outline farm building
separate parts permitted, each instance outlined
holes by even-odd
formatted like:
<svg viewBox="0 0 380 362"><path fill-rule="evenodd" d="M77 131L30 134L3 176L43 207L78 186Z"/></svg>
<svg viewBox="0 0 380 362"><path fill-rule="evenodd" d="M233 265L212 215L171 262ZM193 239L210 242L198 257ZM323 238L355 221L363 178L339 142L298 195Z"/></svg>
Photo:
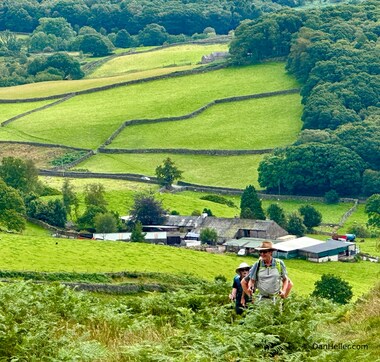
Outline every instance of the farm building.
<svg viewBox="0 0 380 362"><path fill-rule="evenodd" d="M202 64L205 64L213 62L217 60L221 60L226 58L229 56L229 52L214 52L210 54L202 56L201 61Z"/></svg>
<svg viewBox="0 0 380 362"><path fill-rule="evenodd" d="M207 214L204 214L200 216L190 216L170 215L168 216L165 222L165 226L168 227L172 227L181 232L186 234L193 231L193 229L197 228L203 221L207 216Z"/></svg>
<svg viewBox="0 0 380 362"><path fill-rule="evenodd" d="M206 213L200 216L189 216L169 215L165 223L166 226L176 227L179 232L187 234L190 232L194 234L191 235L200 234L202 229L208 228L216 230L218 237L218 242L222 243L235 238L238 239L243 237L258 238L273 240L281 236L287 235L287 232L276 223L270 220L257 220L233 218L226 218L208 217Z"/></svg>
<svg viewBox="0 0 380 362"><path fill-rule="evenodd" d="M272 255L279 258L288 259L294 258L299 256L299 250L305 248L324 243L320 240L315 239L308 237L301 237L294 239L277 243L276 246L276 251Z"/></svg>
<svg viewBox="0 0 380 362"><path fill-rule="evenodd" d="M267 241L269 239L247 238L242 238L240 239L233 239L228 241L223 244L226 248L227 253L228 252L235 252L239 254L237 255L257 255L255 248L260 246L263 241ZM274 245L277 241L271 240Z"/></svg>
<svg viewBox="0 0 380 362"><path fill-rule="evenodd" d="M355 244L351 242L339 241L333 240L329 240L319 244L299 249L299 256L307 258L310 261L317 262L334 261L338 261L342 257L351 257L356 254L355 248Z"/></svg>
<svg viewBox="0 0 380 362"><path fill-rule="evenodd" d="M94 233L93 235L93 239L99 240L116 241L130 241L131 235L131 233ZM145 241L155 243L167 243L167 233L165 232L147 232L145 236Z"/></svg>
<svg viewBox="0 0 380 362"><path fill-rule="evenodd" d="M273 240L288 233L276 223L270 220L254 220L250 219L228 218L206 217L201 224L194 228L193 232L199 233L203 228L208 228L216 230L218 237L218 242L223 243L234 238L238 239L244 237L268 239Z"/></svg>

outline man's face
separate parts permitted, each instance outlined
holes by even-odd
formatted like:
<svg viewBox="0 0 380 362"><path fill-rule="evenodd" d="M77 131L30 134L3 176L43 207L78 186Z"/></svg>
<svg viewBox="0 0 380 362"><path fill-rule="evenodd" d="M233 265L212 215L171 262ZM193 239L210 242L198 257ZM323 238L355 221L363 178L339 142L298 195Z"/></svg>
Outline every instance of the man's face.
<svg viewBox="0 0 380 362"><path fill-rule="evenodd" d="M270 261L272 257L272 253L274 252L267 250L263 250L261 251L260 252L260 258L264 261Z"/></svg>

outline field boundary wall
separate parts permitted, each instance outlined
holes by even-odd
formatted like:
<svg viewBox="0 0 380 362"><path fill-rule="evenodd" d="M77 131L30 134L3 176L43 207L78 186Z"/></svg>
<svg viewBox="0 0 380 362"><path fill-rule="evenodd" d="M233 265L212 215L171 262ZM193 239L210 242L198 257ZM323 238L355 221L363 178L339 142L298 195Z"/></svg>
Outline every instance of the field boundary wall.
<svg viewBox="0 0 380 362"><path fill-rule="evenodd" d="M33 102L54 99L61 98L69 96L73 96L93 93L97 92L111 89L119 87L143 83L152 81L189 75L194 74L198 74L227 67L227 65L223 64L218 64L220 65L205 66L189 70L177 71L167 74L160 75L139 79L132 80L116 83L106 85L87 89L83 90L77 91L54 95L43 97L30 98L18 99L0 99L0 103L20 103Z"/></svg>
<svg viewBox="0 0 380 362"><path fill-rule="evenodd" d="M0 124L1 126L2 127L3 127L12 122L27 115L31 114L35 112L43 110L49 108L66 101L73 97L73 96L74 95L70 94L66 96L65 97L47 105L42 106L31 110L20 114L4 121Z"/></svg>
<svg viewBox="0 0 380 362"><path fill-rule="evenodd" d="M298 88L269 92L260 93L240 96L230 97L223 98L214 100L190 113L181 116L167 117L158 118L152 119L138 119L125 121L104 143L103 145L99 147L99 152L103 152L103 149L108 145L127 127L131 125L146 124L151 124L165 122L169 122L185 120L190 119L200 114L209 108L217 104L228 103L243 101L251 99L257 99L275 96L293 94L299 93L299 88Z"/></svg>
<svg viewBox="0 0 380 362"><path fill-rule="evenodd" d="M207 45L228 43L233 37L226 35L228 36L220 36L215 39L204 39L196 41L192 41L180 43L167 44L142 51L131 50L136 48L132 48L132 49L128 51L115 54L111 55L107 57L83 66L82 68L86 75L90 75L96 67L100 66L115 58L119 57L132 55L137 54L141 54L153 52L172 47L189 44L202 45Z"/></svg>
<svg viewBox="0 0 380 362"><path fill-rule="evenodd" d="M113 154L158 154L162 153L177 154L207 155L219 156L238 155L264 154L270 153L274 149L249 150L223 150L209 149L211 150L203 149L162 149L158 148L154 149L112 149L100 148L98 153Z"/></svg>
<svg viewBox="0 0 380 362"><path fill-rule="evenodd" d="M62 148L66 149L82 151L86 151L90 152L92 150L87 149L69 146L57 144L49 144L36 142L22 141L0 140L0 144L7 144L5 143L14 144L22 144L32 146L50 148Z"/></svg>

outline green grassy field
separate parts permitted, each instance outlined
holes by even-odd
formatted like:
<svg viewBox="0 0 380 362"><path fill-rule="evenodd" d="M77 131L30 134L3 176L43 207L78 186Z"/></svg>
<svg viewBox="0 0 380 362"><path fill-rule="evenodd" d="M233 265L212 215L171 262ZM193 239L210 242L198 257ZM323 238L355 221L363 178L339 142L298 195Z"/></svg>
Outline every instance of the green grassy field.
<svg viewBox="0 0 380 362"><path fill-rule="evenodd" d="M109 209L116 211L120 214L125 214L133 202L133 195L139 191L147 191L158 192L158 185L152 184L146 184L128 181L103 179L70 179L70 183L73 187L74 191L82 198L83 193L85 186L90 183L102 183L104 186ZM200 198L211 193L203 192L184 191L175 193L162 193L155 195L162 201L165 208L178 211L182 215L190 215L194 210L198 210L202 211L205 207L210 208L215 215L221 217L234 217L241 210L224 205L200 199ZM277 203L288 213L296 211L303 205L308 204L313 206L322 213L323 223L337 223L346 211L348 211L352 205L351 203L342 203L334 205L328 205L321 202L310 201L302 202L298 200L262 200L263 209L266 210L270 204ZM58 190L62 190L63 178L57 177L40 177L45 184ZM240 206L240 196L234 196L224 195L238 207ZM322 240L326 238L326 236L322 236ZM352 216L355 217L356 211Z"/></svg>
<svg viewBox="0 0 380 362"><path fill-rule="evenodd" d="M0 122L6 121L7 120L13 117L23 113L43 106L55 102L51 100L47 101L30 102L26 103L0 103ZM0 88L0 89L4 89L5 88Z"/></svg>
<svg viewBox="0 0 380 362"><path fill-rule="evenodd" d="M183 170L183 181L204 185L223 186L228 187L243 188L252 183L258 189L258 175L257 168L264 155L226 156L186 155L172 154L174 155L160 154L118 154L114 155L108 154L98 154L78 165L76 169L87 169L94 172L131 173L143 174L149 176L154 176L156 167L168 156L172 159L180 170Z"/></svg>
<svg viewBox="0 0 380 362"><path fill-rule="evenodd" d="M109 148L179 148L202 149L261 149L277 147L289 144L295 141L301 128L301 114L300 95L293 94L215 105L196 117L181 121L129 126L110 144Z"/></svg>
<svg viewBox="0 0 380 362"><path fill-rule="evenodd" d="M25 136L25 140L33 140L38 137L48 143L55 143L86 148L96 148L124 121L129 119L167 117L187 114L215 99L233 96L293 88L297 85L294 79L286 74L283 63L268 63L241 68L229 68L205 73L162 80L114 89L75 97L54 107L23 118L9 125L6 130L0 129L0 139L12 140L12 133L18 134L22 131Z"/></svg>
<svg viewBox="0 0 380 362"><path fill-rule="evenodd" d="M154 51L148 53L134 54L114 58L104 64L91 73L90 77L105 77L118 75L127 73L138 72L158 68L175 68L178 66L197 65L201 60L202 56L215 52L228 51L228 44L197 45L195 44L187 44L164 48Z"/></svg>
<svg viewBox="0 0 380 362"><path fill-rule="evenodd" d="M4 88L0 88L0 99L23 99L56 95L74 92L112 84L119 83L163 75L175 72L192 69L196 66L179 66L175 68L159 68L142 71L135 73L125 74L118 76L99 78L75 80L66 81L68 80L41 82L28 84Z"/></svg>
<svg viewBox="0 0 380 362"><path fill-rule="evenodd" d="M252 258L240 258L235 255L213 254L172 247L139 243L107 242L88 240L59 239L40 236L24 236L5 234L0 234L0 241L2 248L2 257L0 261L0 270L17 270L83 272L113 272L122 271L159 272L173 274L189 273L205 279L212 280L218 275L223 275L232 281L237 266L244 261L251 264L256 260ZM332 273L348 281L352 286L356 298L368 291L378 279L379 273L378 265L369 262L351 263L327 263L319 264L298 260L288 260L286 263L289 275L295 284L294 290L302 295L309 294L314 288L314 283L323 273ZM363 281L363 272L367 276Z"/></svg>

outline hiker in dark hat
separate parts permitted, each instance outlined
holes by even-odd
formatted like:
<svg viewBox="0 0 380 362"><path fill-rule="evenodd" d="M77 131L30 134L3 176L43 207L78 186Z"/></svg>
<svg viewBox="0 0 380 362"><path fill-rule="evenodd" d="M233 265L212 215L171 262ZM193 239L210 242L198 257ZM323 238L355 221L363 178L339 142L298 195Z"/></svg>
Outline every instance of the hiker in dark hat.
<svg viewBox="0 0 380 362"><path fill-rule="evenodd" d="M287 298L292 288L293 284L288 277L285 265L283 261L272 256L273 252L275 249L271 241L263 241L260 247L254 248L260 253L260 259L254 264L250 270L249 275L245 277L241 282L242 287L244 292L249 295L252 295L252 289L257 289L259 293L258 300L259 301L263 299L269 299L275 301L277 296L284 299Z"/></svg>
<svg viewBox="0 0 380 362"><path fill-rule="evenodd" d="M249 302L249 296L243 292L241 284L241 280L249 274L250 267L247 263L243 262L239 266L236 270L237 275L234 277L233 281L232 290L229 296L230 300L235 301L235 309L237 314L242 314L244 310L244 306ZM242 303L243 300L243 305Z"/></svg>

